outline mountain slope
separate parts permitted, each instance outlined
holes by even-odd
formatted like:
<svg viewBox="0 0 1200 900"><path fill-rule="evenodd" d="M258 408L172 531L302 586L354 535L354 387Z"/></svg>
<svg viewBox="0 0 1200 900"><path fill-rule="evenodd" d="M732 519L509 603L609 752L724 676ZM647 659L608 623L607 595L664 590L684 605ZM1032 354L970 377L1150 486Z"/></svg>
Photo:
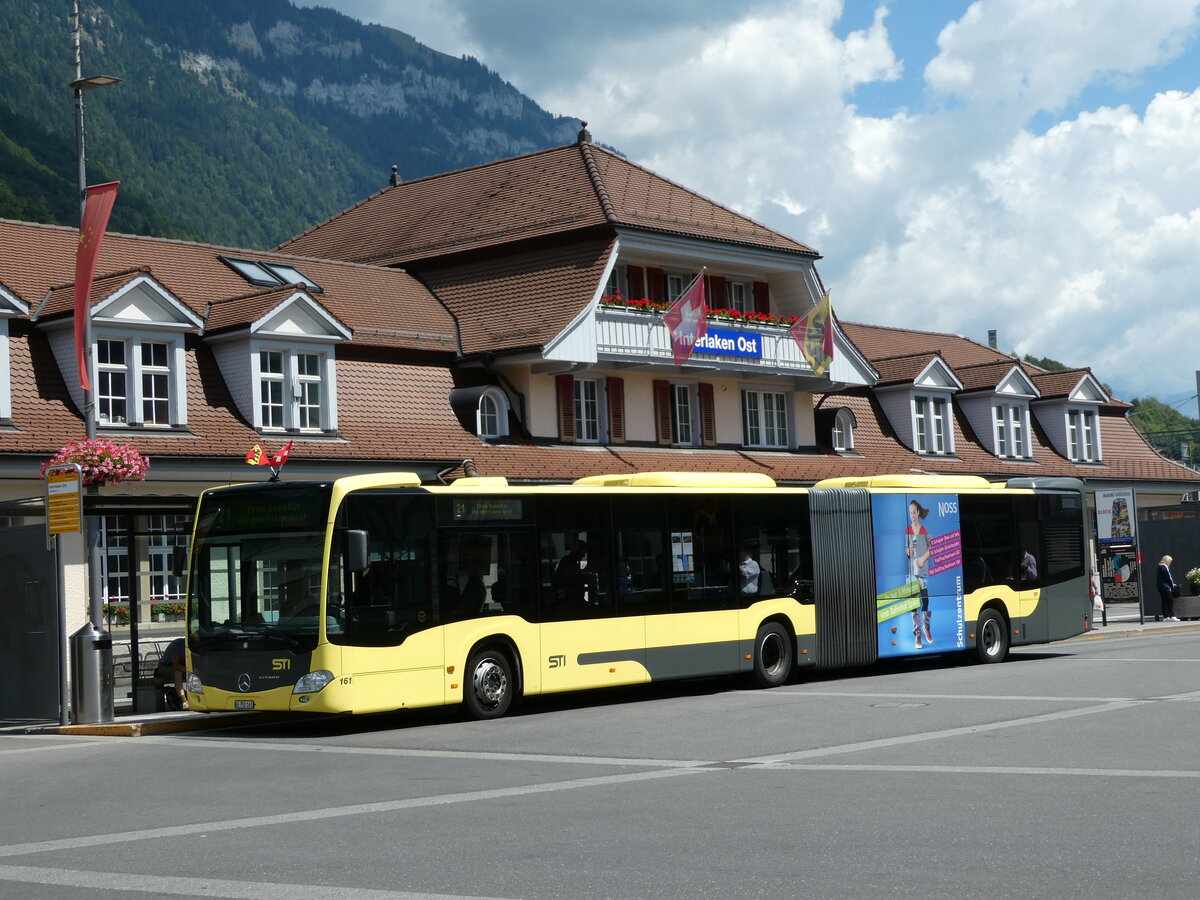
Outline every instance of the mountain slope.
<svg viewBox="0 0 1200 900"><path fill-rule="evenodd" d="M102 0L83 0L85 74L115 74L123 83L85 95L90 182L121 179L122 191L113 215L113 228L251 247L270 247L383 187L394 163L403 177L417 177L568 142L574 137L578 122L546 113L474 59L456 59L429 49L400 31L362 24L328 9L297 9L284 0ZM67 1L0 0L0 77L7 88L0 104L0 216L73 224L76 220L72 92L64 86L73 78Z"/></svg>

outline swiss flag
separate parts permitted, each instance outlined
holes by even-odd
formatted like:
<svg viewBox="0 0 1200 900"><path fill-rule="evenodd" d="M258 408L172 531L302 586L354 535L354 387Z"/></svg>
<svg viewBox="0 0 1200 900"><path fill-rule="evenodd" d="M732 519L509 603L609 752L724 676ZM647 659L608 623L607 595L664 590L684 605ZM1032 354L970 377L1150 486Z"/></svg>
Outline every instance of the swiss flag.
<svg viewBox="0 0 1200 900"><path fill-rule="evenodd" d="M669 331L675 366L680 367L686 363L692 354L696 343L707 331L707 307L705 299L705 281L702 272L664 315L664 321Z"/></svg>
<svg viewBox="0 0 1200 900"><path fill-rule="evenodd" d="M270 457L270 465L273 467L282 467L286 462L294 444L294 440L289 442L275 454Z"/></svg>

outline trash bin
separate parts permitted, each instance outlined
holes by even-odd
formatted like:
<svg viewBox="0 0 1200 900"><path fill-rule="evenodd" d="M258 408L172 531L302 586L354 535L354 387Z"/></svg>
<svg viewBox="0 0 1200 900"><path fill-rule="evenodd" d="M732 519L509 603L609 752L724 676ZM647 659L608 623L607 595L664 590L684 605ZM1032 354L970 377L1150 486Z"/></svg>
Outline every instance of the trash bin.
<svg viewBox="0 0 1200 900"><path fill-rule="evenodd" d="M72 719L75 724L111 723L114 719L114 684L112 658L112 640L110 634L96 628L93 623L89 622L69 638L69 655L71 675L71 704Z"/></svg>

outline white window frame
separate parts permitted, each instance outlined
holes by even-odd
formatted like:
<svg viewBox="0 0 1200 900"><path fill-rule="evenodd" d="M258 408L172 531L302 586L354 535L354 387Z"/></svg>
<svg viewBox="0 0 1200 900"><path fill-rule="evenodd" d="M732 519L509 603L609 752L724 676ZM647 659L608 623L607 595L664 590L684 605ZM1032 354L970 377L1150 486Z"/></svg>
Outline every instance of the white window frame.
<svg viewBox="0 0 1200 900"><path fill-rule="evenodd" d="M504 392L496 388L489 388L481 394L476 411L476 433L482 439L495 439L508 437L508 428L509 406L507 397ZM494 427L489 427L488 418L494 419ZM485 411L485 403L491 407L491 412Z"/></svg>
<svg viewBox="0 0 1200 900"><path fill-rule="evenodd" d="M687 276L680 274L667 272L665 275L665 283L666 299L668 303L674 303L682 294L687 285Z"/></svg>
<svg viewBox="0 0 1200 900"><path fill-rule="evenodd" d="M912 405L914 451L926 455L951 455L953 451L953 431L951 423L951 400L943 394L913 394Z"/></svg>
<svg viewBox="0 0 1200 900"><path fill-rule="evenodd" d="M605 437L605 399L604 382L603 378L575 377L573 388L573 407L575 419L575 439L577 443L592 444L601 444Z"/></svg>
<svg viewBox="0 0 1200 900"><path fill-rule="evenodd" d="M148 427L171 425L171 347L169 342L145 340L138 344L138 357L140 365L140 407L142 423ZM153 354L152 348L162 347L164 360L160 365L152 359L147 359L148 351ZM155 410L157 404L165 404L165 416L160 420ZM158 396L157 383L165 389L165 396Z"/></svg>
<svg viewBox="0 0 1200 900"><path fill-rule="evenodd" d="M11 393L11 379L12 375L11 356L9 344L9 329L7 316L3 315L4 308L0 305L0 421L7 422L11 421L12 416Z"/></svg>
<svg viewBox="0 0 1200 900"><path fill-rule="evenodd" d="M727 308L741 312L750 311L753 307L753 288L749 283L738 280L726 280L726 302Z"/></svg>
<svg viewBox="0 0 1200 900"><path fill-rule="evenodd" d="M835 450L841 452L849 452L854 450L854 419L847 409L839 409L835 416L832 434L832 445Z"/></svg>
<svg viewBox="0 0 1200 900"><path fill-rule="evenodd" d="M787 391L763 387L743 387L741 393L743 446L764 449L785 449L789 447L789 422L790 396Z"/></svg>
<svg viewBox="0 0 1200 900"><path fill-rule="evenodd" d="M113 333L104 328L95 328L92 349L93 382L96 386L97 420L102 427L108 428L135 425L151 429L175 427L186 423L185 395L186 391L183 338L181 334L140 332ZM101 374L122 374L125 379L124 401L125 405L124 421L119 422L101 418ZM156 377L166 376L167 417L165 422L147 422L146 401L163 398L148 397L143 381L145 376ZM124 345L124 360L122 364L101 363L99 350L103 341ZM164 345L166 353L166 366L147 365L143 357L143 345Z"/></svg>
<svg viewBox="0 0 1200 900"><path fill-rule="evenodd" d="M698 392L694 382L670 382L669 403L672 446L693 447L699 444L699 423Z"/></svg>
<svg viewBox="0 0 1200 900"><path fill-rule="evenodd" d="M1068 457L1072 462L1097 462L1101 459L1098 416L1095 409L1080 407L1068 407L1065 413Z"/></svg>
<svg viewBox="0 0 1200 900"><path fill-rule="evenodd" d="M992 420L995 456L1003 458L1028 459L1031 454L1031 444L1029 438L1028 404L1000 401L993 404L992 411Z"/></svg>
<svg viewBox="0 0 1200 900"><path fill-rule="evenodd" d="M131 349L128 341L116 338L102 337L95 340L94 357L97 375L95 395L96 411L96 422L106 427L129 425L132 413L130 398L132 384L131 359ZM120 361L114 363L112 351L120 347ZM113 408L119 402L124 412L118 416ZM119 390L112 387L118 378L124 386Z"/></svg>
<svg viewBox="0 0 1200 900"><path fill-rule="evenodd" d="M336 426L334 359L331 349L324 345L282 345L271 342L260 342L253 345L252 358L254 409L254 427L261 432L295 432L317 434L333 430ZM266 385L278 385L282 406L282 425L267 424L265 414L268 406L274 406L273 398L264 398ZM282 372L263 372L264 356L279 353ZM300 359L315 356L317 375L301 371ZM302 424L303 410L315 407L318 422L315 426L310 422ZM313 391L319 395L317 403L309 402Z"/></svg>

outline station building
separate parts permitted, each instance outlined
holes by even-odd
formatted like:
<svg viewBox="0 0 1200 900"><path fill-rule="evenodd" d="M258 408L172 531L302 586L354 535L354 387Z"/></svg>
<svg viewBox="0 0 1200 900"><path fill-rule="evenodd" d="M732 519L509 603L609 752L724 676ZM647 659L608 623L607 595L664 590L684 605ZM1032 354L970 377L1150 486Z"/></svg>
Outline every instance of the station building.
<svg viewBox="0 0 1200 900"><path fill-rule="evenodd" d="M243 456L256 443L271 451L294 441L283 479L318 479L379 470L412 471L429 483L470 472L529 483L567 481L594 474L677 470L763 473L784 484L810 484L824 477L909 472L1082 478L1091 490L1131 487L1141 511L1175 506L1198 483L1197 473L1158 455L1127 421L1128 405L1111 397L1088 368L1049 373L969 337L835 320L833 365L817 375L788 330L824 295L817 251L594 144L586 130L570 145L390 186L269 252L118 234L105 236L91 295L97 436L134 446L152 461L146 480L106 486L84 498L88 513L103 516L103 587L113 629L151 634L163 607L181 596L169 562L173 547L185 543L195 496L206 486L263 478L267 469L246 467ZM16 580L25 579L42 518L39 466L67 442L86 434L73 339L75 229L0 220L0 525L7 526L0 602L14 604ZM703 278L709 311L707 338L683 366L675 366L662 311L697 278ZM86 617L80 543L68 548L68 629ZM7 654L26 654L21 634L9 630Z"/></svg>

